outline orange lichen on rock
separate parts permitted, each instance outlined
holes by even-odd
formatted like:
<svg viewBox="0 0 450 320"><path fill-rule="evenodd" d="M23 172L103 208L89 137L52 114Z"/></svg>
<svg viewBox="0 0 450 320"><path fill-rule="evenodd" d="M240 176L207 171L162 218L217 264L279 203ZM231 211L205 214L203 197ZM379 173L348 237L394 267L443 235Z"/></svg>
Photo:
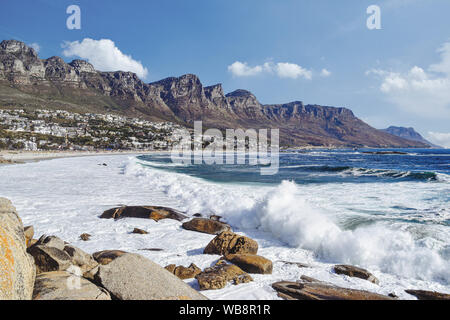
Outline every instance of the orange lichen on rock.
<svg viewBox="0 0 450 320"><path fill-rule="evenodd" d="M32 295L35 276L35 268L33 259L26 251L24 229L22 222L10 200L0 197L0 300L27 300L31 299Z"/></svg>
<svg viewBox="0 0 450 320"><path fill-rule="evenodd" d="M6 296L8 293L12 293L13 285L14 263L14 257L10 248L11 243L12 239L7 234L1 226L0 229L0 289Z"/></svg>

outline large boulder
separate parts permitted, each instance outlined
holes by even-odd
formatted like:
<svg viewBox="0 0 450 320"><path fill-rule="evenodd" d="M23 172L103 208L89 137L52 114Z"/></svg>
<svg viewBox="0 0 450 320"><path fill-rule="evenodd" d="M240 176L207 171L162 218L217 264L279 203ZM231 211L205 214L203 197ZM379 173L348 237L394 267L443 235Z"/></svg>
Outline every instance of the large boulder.
<svg viewBox="0 0 450 320"><path fill-rule="evenodd" d="M272 274L273 266L272 262L268 259L261 256L249 254L233 254L225 256L226 260L238 266L243 270L249 273L264 274Z"/></svg>
<svg viewBox="0 0 450 320"><path fill-rule="evenodd" d="M416 297L417 297L418 300L450 300L450 294L441 293L432 291L419 290L415 290L409 289L411 290L405 290L405 292Z"/></svg>
<svg viewBox="0 0 450 320"><path fill-rule="evenodd" d="M363 279L371 282L377 284L379 283L378 279L368 271L364 269L355 266L349 265L335 265L334 268L334 272L337 274L341 274L346 275L350 277L355 277Z"/></svg>
<svg viewBox="0 0 450 320"><path fill-rule="evenodd" d="M33 300L111 300L110 294L104 289L97 286L88 280L83 278L78 275L70 273L66 271L57 271L55 272L41 273L36 278L36 280L33 295Z"/></svg>
<svg viewBox="0 0 450 320"><path fill-rule="evenodd" d="M247 283L253 281L252 277L245 272L236 265L227 264L224 260L219 260L214 267L207 268L201 273L196 276L199 286L201 290L214 290L223 288L230 282L236 285L243 283Z"/></svg>
<svg viewBox="0 0 450 320"><path fill-rule="evenodd" d="M224 231L215 237L207 246L204 250L204 254L215 254L219 255L238 254L257 254L258 248L258 243L254 240L247 237L236 234L230 231Z"/></svg>
<svg viewBox="0 0 450 320"><path fill-rule="evenodd" d="M110 209L105 212L99 217L105 219L115 219L115 220L128 217L131 218L139 218L152 219L158 221L164 219L172 219L176 220L181 221L188 217L180 212L180 211L169 208L164 207L148 206L124 206Z"/></svg>
<svg viewBox="0 0 450 320"><path fill-rule="evenodd" d="M212 234L216 235L221 233L225 231L229 231L232 229L228 224L215 220L203 218L195 218L191 220L182 224L182 227L187 230L195 231L203 233Z"/></svg>
<svg viewBox="0 0 450 320"><path fill-rule="evenodd" d="M54 247L50 247L43 245L34 245L28 248L28 253L33 256L36 267L36 274L47 272L56 271L63 271L68 269L72 264L72 260L70 256L64 251Z"/></svg>
<svg viewBox="0 0 450 320"><path fill-rule="evenodd" d="M286 300L393 300L393 298L386 296L366 291L343 288L329 284L320 282L294 282L283 281L272 284L273 289L278 292L278 296Z"/></svg>
<svg viewBox="0 0 450 320"><path fill-rule="evenodd" d="M4 198L0 198L0 300L28 300L32 298L33 289L35 277L35 268L33 259L26 251L26 237L25 239L23 224L11 202Z"/></svg>
<svg viewBox="0 0 450 320"><path fill-rule="evenodd" d="M174 275L165 269L153 262L137 254L126 253L116 258L106 265L100 265L94 279L97 284L103 287L116 298L122 300L166 300L170 299L177 300L205 300L206 298Z"/></svg>
<svg viewBox="0 0 450 320"><path fill-rule="evenodd" d="M174 264L166 266L165 269L172 273L179 278L183 280L188 279L194 278L199 274L203 271L202 270L194 264L192 263L189 267L179 266L174 265Z"/></svg>

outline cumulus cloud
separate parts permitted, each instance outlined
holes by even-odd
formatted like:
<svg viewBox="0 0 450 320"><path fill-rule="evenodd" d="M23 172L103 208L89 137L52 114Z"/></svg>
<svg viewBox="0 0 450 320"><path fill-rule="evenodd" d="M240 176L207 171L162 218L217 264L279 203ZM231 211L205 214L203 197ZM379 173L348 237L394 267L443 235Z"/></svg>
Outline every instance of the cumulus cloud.
<svg viewBox="0 0 450 320"><path fill-rule="evenodd" d="M243 63L239 61L237 61L227 67L229 68L228 69L234 76L241 77L253 76L262 73L263 69L263 67L261 66L249 67L247 63Z"/></svg>
<svg viewBox="0 0 450 320"><path fill-rule="evenodd" d="M447 148L450 148L450 133L429 132L428 132L427 137L428 140L437 145L440 146Z"/></svg>
<svg viewBox="0 0 450 320"><path fill-rule="evenodd" d="M300 77L302 77L306 79L311 79L312 77L312 72L296 64L290 63L277 63L275 67L276 72L279 77L282 78L289 78L296 79Z"/></svg>
<svg viewBox="0 0 450 320"><path fill-rule="evenodd" d="M378 69L371 69L366 72L367 75L375 75L381 78L380 91L396 106L404 110L424 117L440 119L450 119L450 43L445 43L438 51L442 60L439 63L431 65L427 69L417 66L412 67L409 71L403 73L399 72L395 72Z"/></svg>
<svg viewBox="0 0 450 320"><path fill-rule="evenodd" d="M267 62L262 65L258 65L251 67L245 62L236 61L232 64L228 66L228 71L232 73L235 77L245 77L254 76L262 74L274 74L281 78L285 78L298 79L296 78L312 79L312 71L293 63L281 62L279 63Z"/></svg>
<svg viewBox="0 0 450 320"><path fill-rule="evenodd" d="M37 53L39 53L40 49L41 49L39 44L37 43L32 43L28 45L30 46L29 47L33 48L36 52Z"/></svg>
<svg viewBox="0 0 450 320"><path fill-rule="evenodd" d="M71 42L66 42L61 46L64 48L63 52L64 56L69 57L76 56L86 60L94 66L97 70L104 71L127 71L135 73L141 78L145 79L148 74L148 70L144 67L140 61L136 61L129 55L122 53L112 40L107 39L95 40L89 38L85 38L81 42L77 41Z"/></svg>

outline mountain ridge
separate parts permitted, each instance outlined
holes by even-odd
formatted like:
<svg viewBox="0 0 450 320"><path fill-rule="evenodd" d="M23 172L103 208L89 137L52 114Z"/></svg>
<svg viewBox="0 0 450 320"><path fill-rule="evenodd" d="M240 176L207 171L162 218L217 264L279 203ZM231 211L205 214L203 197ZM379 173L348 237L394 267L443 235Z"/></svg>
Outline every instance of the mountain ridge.
<svg viewBox="0 0 450 320"><path fill-rule="evenodd" d="M441 147L436 145L425 139L421 134L417 132L414 128L410 127L391 126L389 127L381 130L390 134L401 137L408 140L417 141L424 143L433 148L443 148Z"/></svg>
<svg viewBox="0 0 450 320"><path fill-rule="evenodd" d="M79 112L112 112L159 121L171 121L191 127L194 121L203 120L204 127L258 129L280 128L281 143L285 146L364 147L426 147L423 143L404 139L373 128L355 116L350 109L307 104L297 101L280 104L261 104L251 92L241 89L225 94L221 84L204 86L195 74L186 74L179 77L170 77L146 84L133 73L124 71L104 72L97 71L91 63L78 59L66 63L62 58L54 56L47 59L40 59L35 51L21 42L14 40L5 40L0 43L0 106L12 108L37 108L43 105L47 107L66 109Z"/></svg>

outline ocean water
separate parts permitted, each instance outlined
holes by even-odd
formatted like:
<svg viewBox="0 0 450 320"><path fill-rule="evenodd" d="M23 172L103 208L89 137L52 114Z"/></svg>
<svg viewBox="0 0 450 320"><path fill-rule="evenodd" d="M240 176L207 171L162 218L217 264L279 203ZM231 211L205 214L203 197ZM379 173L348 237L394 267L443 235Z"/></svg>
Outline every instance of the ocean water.
<svg viewBox="0 0 450 320"><path fill-rule="evenodd" d="M205 182L193 188L185 185L180 181L168 186L177 197L183 198L189 211L210 212L221 215L234 226L244 230L251 229L264 230L288 246L309 250L319 261L333 263L350 263L392 274L439 282L446 285L450 285L450 150L423 149L399 150L392 149L366 150L323 150L287 152L280 154L280 168L278 174L271 176L260 175L259 167L247 165L173 165L168 155L138 157L142 172L149 168L198 178ZM378 151L400 151L408 154L373 154ZM218 185L217 190L210 190L209 182Z"/></svg>
<svg viewBox="0 0 450 320"><path fill-rule="evenodd" d="M246 165L233 166L181 165L172 163L168 154L102 156L59 159L0 167L0 195L13 201L25 225L34 225L37 237L42 234L56 235L90 253L107 249L119 249L141 254L163 266L174 263L187 266L192 262L203 268L211 266L220 257L201 254L203 249L214 236L183 230L178 221L166 220L157 222L140 219L105 220L97 217L105 210L120 205L157 205L170 206L192 215L196 213L221 215L237 232L257 240L260 247L259 253L275 262L273 275L254 275L255 282L204 292L211 299L278 299L270 284L281 280L296 281L302 274L341 286L386 294L393 292L403 299L412 299L403 289L424 289L450 293L450 150L406 150L406 155L386 155L366 154L364 150L317 150L293 151L280 154L280 170L276 176L260 176L258 167ZM332 266L338 263L350 263L367 269L380 279L379 286L360 279L337 275L332 272ZM312 266L301 269L281 261L303 262ZM129 234L135 227L150 231L148 235ZM79 235L86 232L92 235L91 241L80 241ZM195 280L186 280L193 288L199 288ZM160 248L164 251L146 251L145 248Z"/></svg>

